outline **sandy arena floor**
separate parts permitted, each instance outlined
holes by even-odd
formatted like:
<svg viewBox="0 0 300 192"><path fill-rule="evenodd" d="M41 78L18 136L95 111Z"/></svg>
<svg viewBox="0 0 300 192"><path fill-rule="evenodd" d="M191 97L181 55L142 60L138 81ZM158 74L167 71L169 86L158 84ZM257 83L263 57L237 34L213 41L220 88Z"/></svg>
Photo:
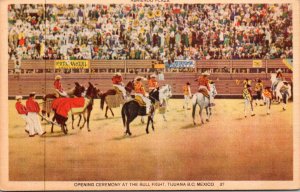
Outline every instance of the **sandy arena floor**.
<svg viewBox="0 0 300 192"><path fill-rule="evenodd" d="M36 181L99 180L291 180L293 164L292 129L292 103L288 104L288 110L283 113L281 105L273 105L271 115L267 117L265 106L255 107L256 116L244 118L243 107L243 100L216 99L216 105L213 109L213 115L210 122L200 125L200 120L197 114L197 126L192 125L191 110L186 112L182 108L183 99L172 99L169 103L169 112L167 112L167 122L163 121L161 115L157 114L155 118L155 132L150 131L149 136L145 132L146 125L142 125L139 117L131 124L132 137L123 137L123 127L120 115L120 108L114 109L116 117L107 119L104 118L104 112L99 110L99 100L96 100L92 113L90 126L92 131L88 132L86 128L72 130L69 125L69 134L64 136L59 127L55 127L55 133L50 134L50 125L42 123L48 133L43 137L29 138L24 131L24 122L16 113L14 106L15 101L9 101L9 164L9 180L26 181Z"/></svg>

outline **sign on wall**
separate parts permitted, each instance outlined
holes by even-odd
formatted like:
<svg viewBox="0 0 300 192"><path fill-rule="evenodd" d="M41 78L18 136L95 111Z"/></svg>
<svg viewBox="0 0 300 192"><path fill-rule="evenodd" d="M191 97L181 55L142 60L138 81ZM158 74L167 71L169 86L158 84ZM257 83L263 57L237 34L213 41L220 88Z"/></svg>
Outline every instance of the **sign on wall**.
<svg viewBox="0 0 300 192"><path fill-rule="evenodd" d="M166 68L195 68L195 61L189 60L175 60L174 62L170 63L169 64L168 60L166 60L164 61Z"/></svg>
<svg viewBox="0 0 300 192"><path fill-rule="evenodd" d="M90 68L90 64L89 60L55 60L54 65L56 70L57 69L86 69Z"/></svg>

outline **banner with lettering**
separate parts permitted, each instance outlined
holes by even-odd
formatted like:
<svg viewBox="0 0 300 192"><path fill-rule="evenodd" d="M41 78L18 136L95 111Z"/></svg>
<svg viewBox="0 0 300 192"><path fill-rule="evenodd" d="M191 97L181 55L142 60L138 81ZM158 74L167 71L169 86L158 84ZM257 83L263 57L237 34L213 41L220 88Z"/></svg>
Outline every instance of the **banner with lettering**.
<svg viewBox="0 0 300 192"><path fill-rule="evenodd" d="M184 68L195 68L195 61L189 60L176 60L173 62L169 63L168 60L166 60L164 61L166 68L179 68L177 69Z"/></svg>
<svg viewBox="0 0 300 192"><path fill-rule="evenodd" d="M55 60L54 65L55 65L55 69L86 69L90 68L90 64L89 60Z"/></svg>
<svg viewBox="0 0 300 192"><path fill-rule="evenodd" d="M259 68L263 66L262 61L263 60L253 60L253 67L255 68Z"/></svg>

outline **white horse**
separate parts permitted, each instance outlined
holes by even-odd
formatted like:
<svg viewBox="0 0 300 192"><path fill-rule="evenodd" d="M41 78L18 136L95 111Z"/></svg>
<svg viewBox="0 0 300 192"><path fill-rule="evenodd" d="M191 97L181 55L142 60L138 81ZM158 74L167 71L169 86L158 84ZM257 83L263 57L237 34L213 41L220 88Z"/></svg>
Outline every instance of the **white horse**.
<svg viewBox="0 0 300 192"><path fill-rule="evenodd" d="M211 113L211 109L209 105L209 99L202 94L203 93L197 92L199 93L194 94L192 98L193 111L192 114L194 126L195 124L196 126L195 117L196 106L199 105L200 109L199 114L201 119L201 123L204 124L204 121L202 115L202 110L205 109L207 117L206 116L206 121L209 122L209 120Z"/></svg>
<svg viewBox="0 0 300 192"><path fill-rule="evenodd" d="M276 102L277 100L279 104L283 98L283 97L280 91L281 87L284 85L283 82L284 81L279 81L275 89L276 90L271 90L273 91L273 95ZM277 80L276 79L276 74L271 74L271 81L273 86L274 84ZM288 88L288 96L287 101L291 96L291 86L289 83Z"/></svg>
<svg viewBox="0 0 300 192"><path fill-rule="evenodd" d="M165 115L167 107L168 101L172 96L172 87L169 85L168 84L161 86L159 89L159 99L156 103L155 108L159 110L160 114L162 114L164 121L167 121ZM141 122L144 123L144 119L142 115L141 120Z"/></svg>

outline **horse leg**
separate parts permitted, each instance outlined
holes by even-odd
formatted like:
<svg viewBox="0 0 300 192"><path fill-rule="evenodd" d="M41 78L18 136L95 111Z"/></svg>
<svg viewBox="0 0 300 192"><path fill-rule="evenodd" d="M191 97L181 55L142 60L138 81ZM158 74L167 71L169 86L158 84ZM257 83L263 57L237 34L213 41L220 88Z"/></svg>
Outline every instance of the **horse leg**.
<svg viewBox="0 0 300 192"><path fill-rule="evenodd" d="M200 106L199 116L200 114L201 123L204 124L204 121L202 116L202 112L203 108L201 107Z"/></svg>
<svg viewBox="0 0 300 192"><path fill-rule="evenodd" d="M109 108L113 117L114 117L114 112L113 114L112 108Z"/></svg>
<svg viewBox="0 0 300 192"><path fill-rule="evenodd" d="M51 133L53 133L53 131L54 123L52 123L51 129ZM52 117L52 122L54 122L56 118L54 117L56 117L54 113L53 119Z"/></svg>
<svg viewBox="0 0 300 192"><path fill-rule="evenodd" d="M209 122L209 107L204 108L206 109L206 113L207 117L206 118L206 122Z"/></svg>
<svg viewBox="0 0 300 192"><path fill-rule="evenodd" d="M74 115L72 115L72 129L74 129Z"/></svg>
<svg viewBox="0 0 300 192"><path fill-rule="evenodd" d="M152 127L153 132L154 130L154 119L153 121L154 117L154 113L153 113L150 118L151 118L150 121L151 119Z"/></svg>
<svg viewBox="0 0 300 192"><path fill-rule="evenodd" d="M107 114L108 110L108 106L106 106L105 117L106 118L108 118Z"/></svg>
<svg viewBox="0 0 300 192"><path fill-rule="evenodd" d="M164 121L168 121L167 120L164 113L163 116Z"/></svg>
<svg viewBox="0 0 300 192"><path fill-rule="evenodd" d="M88 110L87 113L87 129L89 133L91 131L89 127L89 122L91 111L92 110Z"/></svg>
<svg viewBox="0 0 300 192"><path fill-rule="evenodd" d="M79 114L79 120L77 126L78 128L80 125L80 124L82 116L83 115Z"/></svg>
<svg viewBox="0 0 300 192"><path fill-rule="evenodd" d="M194 104L193 107L192 116L194 125L196 125L195 118L196 104Z"/></svg>
<svg viewBox="0 0 300 192"><path fill-rule="evenodd" d="M141 116L141 123L144 124L145 123L144 118L145 117Z"/></svg>
<svg viewBox="0 0 300 192"><path fill-rule="evenodd" d="M148 128L150 123L150 118L152 117L148 116L147 124L146 129L146 133L149 134Z"/></svg>
<svg viewBox="0 0 300 192"><path fill-rule="evenodd" d="M83 125L79 128L82 129L83 128L86 122L86 118L85 114L83 114L83 118L84 120Z"/></svg>

